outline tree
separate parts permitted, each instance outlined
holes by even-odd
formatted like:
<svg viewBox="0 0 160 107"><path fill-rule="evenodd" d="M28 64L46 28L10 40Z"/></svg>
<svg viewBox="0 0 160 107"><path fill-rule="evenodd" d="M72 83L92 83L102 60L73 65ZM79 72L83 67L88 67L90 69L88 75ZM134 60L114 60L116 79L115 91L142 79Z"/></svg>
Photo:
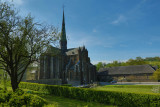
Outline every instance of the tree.
<svg viewBox="0 0 160 107"><path fill-rule="evenodd" d="M157 69L153 74L151 77L151 79L158 80L160 80L160 69Z"/></svg>
<svg viewBox="0 0 160 107"><path fill-rule="evenodd" d="M98 62L98 64L96 64L96 66L97 72L100 68L104 68L106 64L107 63Z"/></svg>
<svg viewBox="0 0 160 107"><path fill-rule="evenodd" d="M114 61L111 63L105 64L107 65L104 67L108 68L106 67L111 67L122 66L121 63L122 62L119 62L115 60L116 61Z"/></svg>
<svg viewBox="0 0 160 107"><path fill-rule="evenodd" d="M143 65L148 63L144 61L141 57L137 57L134 61L134 59L129 59L126 63L126 65Z"/></svg>
<svg viewBox="0 0 160 107"><path fill-rule="evenodd" d="M0 0L0 62L1 64L0 69L2 69L6 71L10 77L11 81L11 85L14 92L18 87L18 85L22 79L23 76L28 66L33 62L38 60L41 53L45 51L46 47L51 43L55 43L59 37L55 36L57 35L57 29L56 29L52 26L44 25L34 22L34 19L29 14L27 17L23 18L18 15L18 13L12 4L9 4L5 2L2 3Z"/></svg>

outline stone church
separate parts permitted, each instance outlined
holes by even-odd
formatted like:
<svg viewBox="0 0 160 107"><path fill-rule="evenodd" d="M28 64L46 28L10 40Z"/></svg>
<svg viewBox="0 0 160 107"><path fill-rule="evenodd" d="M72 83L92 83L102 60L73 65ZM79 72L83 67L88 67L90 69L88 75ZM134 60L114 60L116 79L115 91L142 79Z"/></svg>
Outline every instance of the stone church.
<svg viewBox="0 0 160 107"><path fill-rule="evenodd" d="M88 55L88 51L84 46L76 48L73 48L67 49L67 43L65 25L65 21L64 12L63 10L63 15L62 26L61 35L59 43L60 43L60 48L58 48L51 46L42 54L41 53L40 62L40 68L39 79L61 79L63 85L64 84L75 84L76 82L77 86L79 84L88 84L93 82L96 81L96 68L95 66L91 64L90 59Z"/></svg>

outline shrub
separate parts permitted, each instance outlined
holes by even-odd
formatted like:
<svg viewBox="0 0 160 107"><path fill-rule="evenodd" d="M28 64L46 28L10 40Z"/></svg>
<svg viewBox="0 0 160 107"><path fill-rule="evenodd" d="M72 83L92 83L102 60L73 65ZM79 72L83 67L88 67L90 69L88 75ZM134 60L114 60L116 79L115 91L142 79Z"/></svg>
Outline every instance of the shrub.
<svg viewBox="0 0 160 107"><path fill-rule="evenodd" d="M18 89L13 93L14 92L0 93L0 104L3 105L4 105L5 102L5 106L18 107L22 107L24 105L31 107L41 107L45 105L46 104L48 104L45 102L47 101L42 98L36 95L29 94L24 92L23 90L19 89Z"/></svg>
<svg viewBox="0 0 160 107"><path fill-rule="evenodd" d="M45 102L47 101L42 98L36 95L31 95L31 94L27 96L26 95L24 99L26 99L24 100L29 102L28 105L30 106L37 107L41 107L45 105L46 104L48 104Z"/></svg>
<svg viewBox="0 0 160 107"><path fill-rule="evenodd" d="M3 91L1 92L0 93L0 103L3 103L8 102L12 93L13 92L8 91L10 92L4 93Z"/></svg>
<svg viewBox="0 0 160 107"><path fill-rule="evenodd" d="M10 105L8 106L18 107L22 107L24 105L34 107L41 107L45 105L46 103L46 101L42 98L36 95L28 94L24 94L20 96L17 94L13 94L10 99L8 103Z"/></svg>

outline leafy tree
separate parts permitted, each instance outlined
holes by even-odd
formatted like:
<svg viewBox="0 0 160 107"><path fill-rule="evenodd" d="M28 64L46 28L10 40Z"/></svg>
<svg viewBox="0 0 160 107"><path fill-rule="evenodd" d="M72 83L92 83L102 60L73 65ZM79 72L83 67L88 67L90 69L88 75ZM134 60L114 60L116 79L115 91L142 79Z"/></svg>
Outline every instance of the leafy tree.
<svg viewBox="0 0 160 107"><path fill-rule="evenodd" d="M136 57L137 62L138 61L142 61L144 59L140 57Z"/></svg>
<svg viewBox="0 0 160 107"><path fill-rule="evenodd" d="M143 60L148 61L160 61L160 57L156 56L157 57L147 57Z"/></svg>
<svg viewBox="0 0 160 107"><path fill-rule="evenodd" d="M135 59L129 59L126 63L126 65L143 65L148 63L146 62L142 59L138 57L134 60Z"/></svg>
<svg viewBox="0 0 160 107"><path fill-rule="evenodd" d="M153 74L151 77L151 79L160 80L160 69L157 69Z"/></svg>
<svg viewBox="0 0 160 107"><path fill-rule="evenodd" d="M6 71L10 77L11 81L11 85L14 92L18 87L18 85L22 79L25 72L28 66L33 62L38 60L40 55L46 48L50 43L56 43L54 42L58 40L56 35L57 30L54 27L45 25L45 26L41 24L34 22L34 19L29 14L27 17L23 18L19 16L17 11L15 9L12 4L9 4L5 2L2 3L0 0L0 64L1 62L0 68Z"/></svg>
<svg viewBox="0 0 160 107"><path fill-rule="evenodd" d="M106 67L112 67L121 66L121 63L117 61L114 61L111 63L106 64L105 68Z"/></svg>
<svg viewBox="0 0 160 107"><path fill-rule="evenodd" d="M96 64L96 68L98 72L100 68L104 68L106 64L107 63L99 62L100 63Z"/></svg>

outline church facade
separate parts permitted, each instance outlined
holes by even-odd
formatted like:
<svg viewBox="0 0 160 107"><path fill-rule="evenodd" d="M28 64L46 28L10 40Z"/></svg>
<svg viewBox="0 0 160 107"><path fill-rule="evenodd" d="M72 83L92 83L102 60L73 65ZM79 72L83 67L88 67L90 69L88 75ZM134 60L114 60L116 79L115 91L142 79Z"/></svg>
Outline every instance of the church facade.
<svg viewBox="0 0 160 107"><path fill-rule="evenodd" d="M57 48L52 46L48 47L48 48L45 53L41 54L40 59L40 66L39 79L61 79L63 85L64 84L77 84L75 85L84 84L88 84L93 82L96 81L96 68L95 66L91 64L90 59L88 55L88 51L84 46L76 48L72 48L68 49L67 46L66 32L65 28L65 24L64 11L63 12L62 29L61 33L60 44L60 48Z"/></svg>

